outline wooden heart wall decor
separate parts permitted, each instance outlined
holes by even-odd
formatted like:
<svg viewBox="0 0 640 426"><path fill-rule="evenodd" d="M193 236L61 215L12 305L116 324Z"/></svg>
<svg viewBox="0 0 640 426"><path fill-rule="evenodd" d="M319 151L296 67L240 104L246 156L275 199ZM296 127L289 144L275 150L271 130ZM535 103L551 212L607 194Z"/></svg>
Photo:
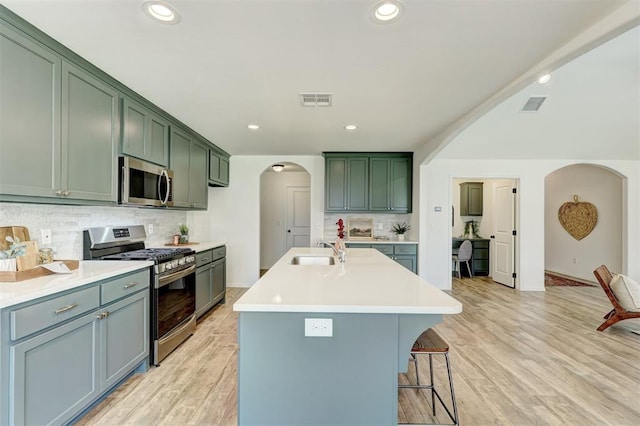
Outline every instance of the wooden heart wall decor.
<svg viewBox="0 0 640 426"><path fill-rule="evenodd" d="M558 209L558 218L563 228L574 238L579 241L589 235L595 227L597 222L597 209L592 203L578 201L578 195L573 196L574 201L565 203Z"/></svg>

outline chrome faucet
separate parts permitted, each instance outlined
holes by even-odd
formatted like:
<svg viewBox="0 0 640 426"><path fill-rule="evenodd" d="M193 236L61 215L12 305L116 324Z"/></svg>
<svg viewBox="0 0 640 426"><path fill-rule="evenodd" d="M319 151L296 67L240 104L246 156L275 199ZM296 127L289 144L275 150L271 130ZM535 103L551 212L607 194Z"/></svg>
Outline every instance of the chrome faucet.
<svg viewBox="0 0 640 426"><path fill-rule="evenodd" d="M336 247L328 242L324 241L319 241L317 244L318 246L327 247L331 248L333 252L338 259L339 263L345 263L346 258L346 254L345 250L341 249L336 249Z"/></svg>

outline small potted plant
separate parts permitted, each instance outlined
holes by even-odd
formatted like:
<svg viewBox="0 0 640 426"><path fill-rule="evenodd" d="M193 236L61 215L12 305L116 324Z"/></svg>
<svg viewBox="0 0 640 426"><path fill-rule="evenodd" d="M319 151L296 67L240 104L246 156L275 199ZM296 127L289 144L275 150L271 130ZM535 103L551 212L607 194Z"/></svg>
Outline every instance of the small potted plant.
<svg viewBox="0 0 640 426"><path fill-rule="evenodd" d="M16 258L25 254L26 250L26 246L23 242L22 245L17 237L6 236L6 240L11 243L8 250L0 251L0 271L17 271L17 265Z"/></svg>
<svg viewBox="0 0 640 426"><path fill-rule="evenodd" d="M396 223L392 226L391 231L396 234L397 234L399 242L400 241L404 241L405 237L405 233L409 230L410 230L411 226L405 222L401 222L403 223Z"/></svg>
<svg viewBox="0 0 640 426"><path fill-rule="evenodd" d="M180 243L184 244L189 242L189 229L187 225L183 223L179 224L180 240L179 239Z"/></svg>

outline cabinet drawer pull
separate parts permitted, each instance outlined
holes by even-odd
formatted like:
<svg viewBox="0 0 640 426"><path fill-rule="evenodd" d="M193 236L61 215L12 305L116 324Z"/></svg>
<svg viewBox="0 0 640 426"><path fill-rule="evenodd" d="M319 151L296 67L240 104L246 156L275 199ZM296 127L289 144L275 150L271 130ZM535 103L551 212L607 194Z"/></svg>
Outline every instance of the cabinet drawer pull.
<svg viewBox="0 0 640 426"><path fill-rule="evenodd" d="M208 257L200 259L204 262L208 262L209 260L209 258Z"/></svg>
<svg viewBox="0 0 640 426"><path fill-rule="evenodd" d="M78 306L78 304L77 303L73 303L69 305L55 310L54 313L56 314L60 314L70 310Z"/></svg>
<svg viewBox="0 0 640 426"><path fill-rule="evenodd" d="M128 289L137 285L139 284L137 282L133 282L128 284L127 284L123 286L123 289Z"/></svg>

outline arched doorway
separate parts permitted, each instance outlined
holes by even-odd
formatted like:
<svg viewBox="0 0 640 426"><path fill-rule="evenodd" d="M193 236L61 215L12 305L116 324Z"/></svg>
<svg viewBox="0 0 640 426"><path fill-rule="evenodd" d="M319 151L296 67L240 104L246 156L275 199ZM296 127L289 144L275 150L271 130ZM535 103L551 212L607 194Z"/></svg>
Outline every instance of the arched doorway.
<svg viewBox="0 0 640 426"><path fill-rule="evenodd" d="M621 175L607 168L591 164L573 164L554 171L545 177L545 270L579 280L594 281L593 270L604 263L613 271L621 272L626 270L625 260L626 254L624 236L626 232L626 199L624 179ZM581 202L589 202L597 208L597 222L591 233L579 240L573 237L562 226L558 217L558 210L566 202L574 202L574 195Z"/></svg>
<svg viewBox="0 0 640 426"><path fill-rule="evenodd" d="M260 180L260 267L261 275L273 265L291 247L310 245L310 175L305 168L295 163L287 162L278 162L284 168L270 166L261 173Z"/></svg>

